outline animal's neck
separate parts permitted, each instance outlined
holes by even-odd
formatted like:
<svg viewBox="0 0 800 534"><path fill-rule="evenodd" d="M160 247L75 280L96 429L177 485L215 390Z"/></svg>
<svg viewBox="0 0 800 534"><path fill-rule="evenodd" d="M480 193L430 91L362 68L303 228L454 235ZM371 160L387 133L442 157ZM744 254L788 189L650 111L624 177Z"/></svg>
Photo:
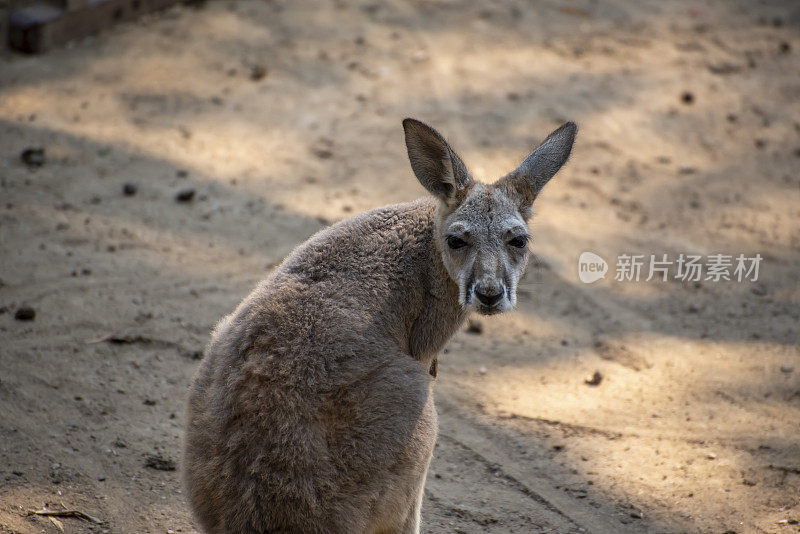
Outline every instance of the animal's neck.
<svg viewBox="0 0 800 534"><path fill-rule="evenodd" d="M462 324L468 313L458 302L459 288L446 271L437 239L437 221L439 214L434 212L430 214L432 218L430 226L424 233L424 238L417 241L419 250L415 251L420 259L415 266L420 272L416 273L418 299L414 299L416 305L410 318L413 322L408 332L408 350L413 357L428 365Z"/></svg>

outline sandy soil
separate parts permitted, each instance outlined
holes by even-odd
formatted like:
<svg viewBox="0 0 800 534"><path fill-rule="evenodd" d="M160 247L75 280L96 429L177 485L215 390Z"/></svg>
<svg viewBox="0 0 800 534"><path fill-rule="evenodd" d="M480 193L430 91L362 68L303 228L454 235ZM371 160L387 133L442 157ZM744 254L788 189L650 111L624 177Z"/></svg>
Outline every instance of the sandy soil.
<svg viewBox="0 0 800 534"><path fill-rule="evenodd" d="M0 67L0 533L59 532L55 522L26 514L47 504L85 511L105 523L60 518L65 532L195 533L181 490L179 473L146 466L179 460L185 391L212 326L295 246L328 223L370 208L422 196L405 157L400 120L407 115L427 120L445 133L478 177L491 180L513 168L544 135L566 118L582 127L572 160L541 197L533 230L538 259L521 289L519 311L481 322L481 333L459 332L441 359L437 394L442 430L426 489L423 532L800 532L800 7L791 2L737 0L702 2L539 1L329 2L232 0L173 10L38 57L3 56ZM758 282L615 282L613 261L620 254L762 254ZM577 279L577 257L589 249L613 263L606 279L587 286ZM19 160L26 147L45 148L45 164L35 169ZM36 310L32 322L14 319L24 305ZM583 381L597 370L604 377L598 386ZM190 188L192 200L178 203L174 196Z"/></svg>

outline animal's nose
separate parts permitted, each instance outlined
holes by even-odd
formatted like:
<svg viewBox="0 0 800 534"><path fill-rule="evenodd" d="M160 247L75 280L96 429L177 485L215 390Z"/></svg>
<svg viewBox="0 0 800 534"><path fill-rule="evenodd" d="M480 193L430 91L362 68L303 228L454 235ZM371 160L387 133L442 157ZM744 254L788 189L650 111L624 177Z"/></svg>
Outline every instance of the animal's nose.
<svg viewBox="0 0 800 534"><path fill-rule="evenodd" d="M476 288L475 291L475 295L477 298L483 305L491 307L496 305L504 296L504 292L503 288L492 289Z"/></svg>

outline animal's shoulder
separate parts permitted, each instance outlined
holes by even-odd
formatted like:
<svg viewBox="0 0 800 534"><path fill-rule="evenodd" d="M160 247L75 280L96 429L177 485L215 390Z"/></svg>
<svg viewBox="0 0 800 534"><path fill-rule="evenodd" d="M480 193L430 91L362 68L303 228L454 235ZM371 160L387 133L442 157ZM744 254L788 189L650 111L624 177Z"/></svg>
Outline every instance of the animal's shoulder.
<svg viewBox="0 0 800 534"><path fill-rule="evenodd" d="M296 273L313 270L315 266L323 266L332 270L369 267L371 263L394 259L410 246L428 238L433 222L436 204L424 199L413 202L387 206L369 211L345 220L317 233L308 240L296 248L278 270L284 273Z"/></svg>

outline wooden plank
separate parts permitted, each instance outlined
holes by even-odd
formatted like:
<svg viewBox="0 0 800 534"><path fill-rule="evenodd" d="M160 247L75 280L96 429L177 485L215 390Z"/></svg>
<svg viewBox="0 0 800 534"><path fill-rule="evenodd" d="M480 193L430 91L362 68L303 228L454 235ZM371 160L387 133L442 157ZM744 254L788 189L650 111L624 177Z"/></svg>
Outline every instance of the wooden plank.
<svg viewBox="0 0 800 534"><path fill-rule="evenodd" d="M63 7L57 7L47 3L41 2L11 10L9 17L9 43L12 48L29 53L40 53L71 41L96 33L117 23L137 18L143 14L163 9L179 2L181 0L65 0Z"/></svg>

